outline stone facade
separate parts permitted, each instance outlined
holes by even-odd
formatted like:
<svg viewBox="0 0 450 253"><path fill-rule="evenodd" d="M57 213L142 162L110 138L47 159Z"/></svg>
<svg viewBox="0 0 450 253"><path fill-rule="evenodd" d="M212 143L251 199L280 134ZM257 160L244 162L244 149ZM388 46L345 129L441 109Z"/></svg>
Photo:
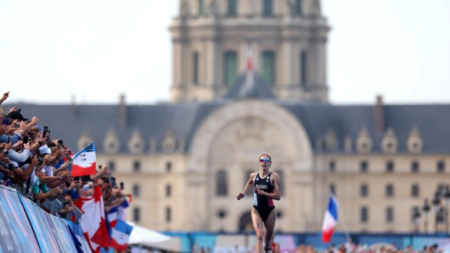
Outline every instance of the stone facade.
<svg viewBox="0 0 450 253"><path fill-rule="evenodd" d="M252 53L254 69L259 72L263 72L262 59L264 52L273 53L274 61L274 80L269 83L279 98L300 101L317 101L324 102L328 100L328 90L326 80L326 46L329 28L326 19L320 14L320 2L316 0L295 1L291 0L276 0L270 1L270 7L264 7L264 0L241 0L237 1L217 0L180 0L180 15L173 19L170 29L172 35L173 49L173 84L171 90L171 102L208 101L222 97L230 84L226 84L226 53L230 52L236 55L237 59L236 74L242 73L246 70L247 52L249 47ZM236 1L236 8L230 12L228 5ZM199 7L199 3L203 3L203 8Z"/></svg>

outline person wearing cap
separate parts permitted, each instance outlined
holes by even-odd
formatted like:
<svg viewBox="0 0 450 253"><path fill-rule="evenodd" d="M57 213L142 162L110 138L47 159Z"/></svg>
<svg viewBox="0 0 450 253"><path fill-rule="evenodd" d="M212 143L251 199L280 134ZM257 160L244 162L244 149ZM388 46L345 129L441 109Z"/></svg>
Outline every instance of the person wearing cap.
<svg viewBox="0 0 450 253"><path fill-rule="evenodd" d="M12 111L5 116L1 116L2 126L0 132L0 143L6 143L10 142L14 144L19 141L22 136L35 125L37 124L39 120L37 117L33 117L31 121L27 125L25 121L29 119L24 118L22 114L16 110L17 111ZM10 119L9 123L12 119L12 124L7 125L3 124L4 122L3 118L8 118ZM19 128L14 128L15 123L19 123ZM15 134L9 135L10 132L14 132Z"/></svg>
<svg viewBox="0 0 450 253"><path fill-rule="evenodd" d="M45 142L45 138L41 138L40 140L36 142L32 145L26 144L22 144L22 141L16 142L14 146L19 147L21 152L17 152L14 148L7 150L4 149L3 151L7 157L11 160L16 162L21 163L25 162L32 154L35 151ZM22 150L22 146L24 147Z"/></svg>
<svg viewBox="0 0 450 253"><path fill-rule="evenodd" d="M56 155L56 153L57 149L53 149L46 146L46 148L44 147L40 149L40 155L41 153L43 168L39 171L38 175L40 179L40 182L46 184L51 188L53 188L65 182L70 176L69 171L65 171L58 175L54 175L54 169L51 165L50 159L52 158L52 154Z"/></svg>

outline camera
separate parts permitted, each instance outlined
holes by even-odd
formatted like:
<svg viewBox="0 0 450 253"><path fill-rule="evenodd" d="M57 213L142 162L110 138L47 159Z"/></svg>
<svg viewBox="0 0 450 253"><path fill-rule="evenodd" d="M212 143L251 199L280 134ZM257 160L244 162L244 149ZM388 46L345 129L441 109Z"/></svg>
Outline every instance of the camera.
<svg viewBox="0 0 450 253"><path fill-rule="evenodd" d="M74 177L74 182L77 183L79 182L81 178L78 176L79 177Z"/></svg>
<svg viewBox="0 0 450 253"><path fill-rule="evenodd" d="M43 161L43 159L44 158L40 157L38 159L38 164L41 165L42 165Z"/></svg>

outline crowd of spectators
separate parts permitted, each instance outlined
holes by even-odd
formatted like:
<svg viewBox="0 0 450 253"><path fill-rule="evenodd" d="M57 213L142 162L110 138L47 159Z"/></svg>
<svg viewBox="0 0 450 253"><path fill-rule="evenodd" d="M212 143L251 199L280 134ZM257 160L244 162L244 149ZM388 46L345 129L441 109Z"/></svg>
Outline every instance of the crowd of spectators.
<svg viewBox="0 0 450 253"><path fill-rule="evenodd" d="M414 250L410 244L404 248L398 247L394 244L389 244L381 243L372 245L362 244L355 244L350 241L348 242L337 246L333 245L320 251L320 253L441 253L444 251L439 248L437 244L429 245L424 246L421 250ZM310 245L302 245L297 246L295 253L318 253L318 250Z"/></svg>
<svg viewBox="0 0 450 253"><path fill-rule="evenodd" d="M106 214L112 208L121 204L124 199L121 188L117 184L106 166L99 166L96 175L77 177L72 177L71 172L73 152L65 145L62 137L51 135L51 126L45 126L35 115L29 119L24 117L20 108L12 106L7 112L1 105L9 96L9 92L5 92L0 99L0 118L1 123L0 132L0 184L14 189L40 206L46 211L68 219L75 215L78 219L81 212L72 203L81 197L90 197L93 193L93 187L97 185L101 186Z"/></svg>
<svg viewBox="0 0 450 253"><path fill-rule="evenodd" d="M349 240L347 243L338 245L333 244L329 247L319 249L314 247L310 244L299 244L296 249L287 250L283 249L283 246L278 243L274 243L270 253L442 253L445 251L439 248L437 244L429 245L424 246L421 250L415 250L409 245L403 249L398 247L394 244L389 244L381 243L372 245L362 244L357 244L353 243ZM233 249L223 250L224 249L219 250L207 247L200 247L194 246L192 253L212 253L216 252L223 253L257 253L254 246L249 249L242 249L237 246ZM140 251L143 252L156 252L154 251Z"/></svg>

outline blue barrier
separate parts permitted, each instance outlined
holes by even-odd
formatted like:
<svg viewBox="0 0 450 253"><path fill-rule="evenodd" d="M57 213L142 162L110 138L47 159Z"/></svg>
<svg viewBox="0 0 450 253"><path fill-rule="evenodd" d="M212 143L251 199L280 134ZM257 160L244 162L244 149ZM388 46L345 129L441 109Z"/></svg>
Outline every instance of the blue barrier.
<svg viewBox="0 0 450 253"><path fill-rule="evenodd" d="M81 245L82 252L91 252L85 239L82 235L78 225L49 214L44 211L38 206L30 200L17 193L17 191L0 185L0 252L22 252L26 253L31 252L78 252L70 230L72 225L72 231L79 230L75 234Z"/></svg>

